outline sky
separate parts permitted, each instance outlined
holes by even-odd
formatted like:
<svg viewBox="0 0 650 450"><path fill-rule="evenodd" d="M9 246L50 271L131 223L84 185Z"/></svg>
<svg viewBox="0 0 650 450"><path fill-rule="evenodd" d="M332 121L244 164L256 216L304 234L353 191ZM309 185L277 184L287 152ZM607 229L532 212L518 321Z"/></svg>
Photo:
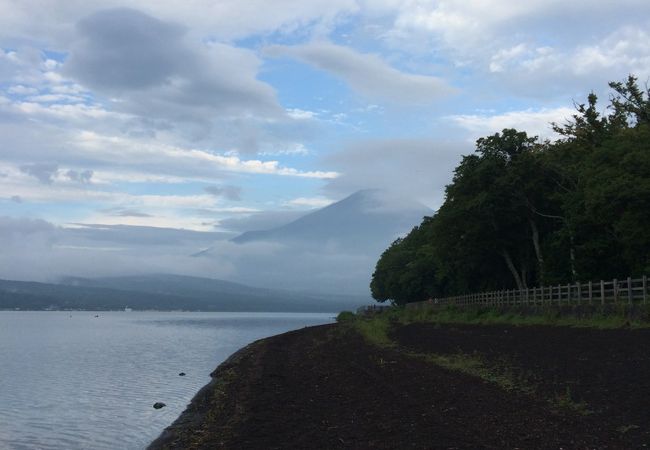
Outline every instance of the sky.
<svg viewBox="0 0 650 450"><path fill-rule="evenodd" d="M360 189L381 188L437 209L461 155L471 153L475 139L511 127L553 140L549 122L564 122L592 90L603 100L608 98L607 82L621 80L632 72L644 83L650 76L650 5L647 0L596 1L414 0L275 0L189 0L182 2L143 0L0 0L0 241L32 256L19 266L5 256L0 276L33 277L28 270L10 272L7 267L28 267L46 247L80 251L89 246L86 233L123 231L135 226L184 231L189 241L269 226L340 199ZM116 254L123 244L97 245L91 257L104 261L105 253ZM207 266L191 273L229 274ZM62 233L75 236L62 243L56 240Z"/></svg>

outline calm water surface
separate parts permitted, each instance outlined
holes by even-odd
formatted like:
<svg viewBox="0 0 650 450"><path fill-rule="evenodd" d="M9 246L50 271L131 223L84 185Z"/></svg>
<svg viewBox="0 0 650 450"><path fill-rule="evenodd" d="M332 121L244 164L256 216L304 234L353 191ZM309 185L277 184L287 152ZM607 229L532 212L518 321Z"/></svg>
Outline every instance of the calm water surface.
<svg viewBox="0 0 650 450"><path fill-rule="evenodd" d="M209 373L233 352L254 340L305 326L327 323L333 321L334 314L270 313L64 312L0 312L0 449L142 449L179 415L196 392L210 380ZM160 410L154 410L151 405L159 400L168 405Z"/></svg>

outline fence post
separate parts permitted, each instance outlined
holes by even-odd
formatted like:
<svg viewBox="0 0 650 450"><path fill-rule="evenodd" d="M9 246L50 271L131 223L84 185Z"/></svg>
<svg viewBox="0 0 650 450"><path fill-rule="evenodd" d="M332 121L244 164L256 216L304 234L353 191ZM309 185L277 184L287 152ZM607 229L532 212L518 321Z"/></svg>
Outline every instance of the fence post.
<svg viewBox="0 0 650 450"><path fill-rule="evenodd" d="M581 303L582 297L581 284L579 281L576 283L577 293L578 305L582 304Z"/></svg>
<svg viewBox="0 0 650 450"><path fill-rule="evenodd" d="M567 305L570 305L571 301L571 291L570 284L567 284L567 301Z"/></svg>
<svg viewBox="0 0 650 450"><path fill-rule="evenodd" d="M593 290L592 283L590 280L588 284L588 288L589 304L591 305L593 301Z"/></svg>
<svg viewBox="0 0 650 450"><path fill-rule="evenodd" d="M603 305L604 307L605 301L605 294L604 281L600 279L601 300L601 305Z"/></svg>
<svg viewBox="0 0 650 450"><path fill-rule="evenodd" d="M614 301L616 303L618 303L618 279L614 278L613 283Z"/></svg>
<svg viewBox="0 0 650 450"><path fill-rule="evenodd" d="M633 300L632 282L631 277L629 277L627 278L628 290L628 304L631 305Z"/></svg>
<svg viewBox="0 0 650 450"><path fill-rule="evenodd" d="M647 277L645 274L642 278L643 299L643 302L644 306L646 304L647 292Z"/></svg>

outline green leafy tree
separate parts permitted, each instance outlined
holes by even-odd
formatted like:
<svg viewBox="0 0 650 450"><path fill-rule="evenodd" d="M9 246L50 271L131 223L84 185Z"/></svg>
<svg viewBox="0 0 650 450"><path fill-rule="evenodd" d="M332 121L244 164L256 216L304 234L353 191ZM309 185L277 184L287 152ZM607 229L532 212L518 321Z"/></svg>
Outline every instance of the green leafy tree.
<svg viewBox="0 0 650 450"><path fill-rule="evenodd" d="M374 299L400 304L440 296L456 295L468 292L516 287L522 289L531 285L638 275L650 272L650 236L647 232L650 216L650 91L639 87L633 75L625 81L610 83L613 93L605 115L599 112L597 95L590 93L585 104L576 104L576 112L565 124L551 124L561 138L554 142L541 142L523 132L510 129L477 140L475 153L463 157L445 191L445 201L433 217L428 217L405 237L397 240L381 255L372 278L371 289Z"/></svg>

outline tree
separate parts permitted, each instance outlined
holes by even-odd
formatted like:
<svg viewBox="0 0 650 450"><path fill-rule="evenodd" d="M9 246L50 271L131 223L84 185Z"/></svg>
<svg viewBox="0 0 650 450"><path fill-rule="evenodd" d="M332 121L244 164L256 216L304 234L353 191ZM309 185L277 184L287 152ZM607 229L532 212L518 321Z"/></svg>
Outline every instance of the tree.
<svg viewBox="0 0 650 450"><path fill-rule="evenodd" d="M378 261L371 285L372 294L376 299L401 304L434 296L446 296L478 291L511 288L524 289L531 285L638 275L650 272L650 236L647 232L650 216L650 91L638 87L636 78L631 76L624 82L609 83L614 92L606 115L599 112L596 94L589 94L586 103L576 105L576 113L563 125L552 124L561 137L556 142L541 142L523 132L510 129L477 140L475 153L464 157L455 170L452 182L445 188L445 200L434 216L426 218L405 237L394 242Z"/></svg>

